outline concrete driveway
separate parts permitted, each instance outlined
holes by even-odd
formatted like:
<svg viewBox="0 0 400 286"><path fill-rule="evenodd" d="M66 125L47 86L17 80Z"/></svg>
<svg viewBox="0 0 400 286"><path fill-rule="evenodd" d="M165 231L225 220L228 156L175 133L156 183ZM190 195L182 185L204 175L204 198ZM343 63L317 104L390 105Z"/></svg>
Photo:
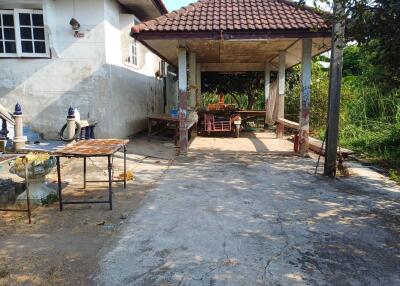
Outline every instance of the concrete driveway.
<svg viewBox="0 0 400 286"><path fill-rule="evenodd" d="M350 179L332 180L313 174L315 160L290 156L258 155L207 154L203 152L178 159L136 213L132 215L115 243L103 252L99 272L94 283L101 285L304 285L400 285L400 189L376 175L364 170L353 175Z"/></svg>

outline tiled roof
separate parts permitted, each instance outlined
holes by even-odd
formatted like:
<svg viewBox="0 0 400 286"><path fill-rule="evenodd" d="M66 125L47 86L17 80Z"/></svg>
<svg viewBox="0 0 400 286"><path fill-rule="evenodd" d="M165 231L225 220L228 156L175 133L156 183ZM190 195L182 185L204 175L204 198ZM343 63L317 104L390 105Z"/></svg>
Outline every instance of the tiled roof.
<svg viewBox="0 0 400 286"><path fill-rule="evenodd" d="M154 19L132 27L132 34L158 32L205 32L228 31L247 31L304 30L328 29L329 26L323 16L319 14L311 8L297 6L295 3L288 0L200 0L200 1Z"/></svg>

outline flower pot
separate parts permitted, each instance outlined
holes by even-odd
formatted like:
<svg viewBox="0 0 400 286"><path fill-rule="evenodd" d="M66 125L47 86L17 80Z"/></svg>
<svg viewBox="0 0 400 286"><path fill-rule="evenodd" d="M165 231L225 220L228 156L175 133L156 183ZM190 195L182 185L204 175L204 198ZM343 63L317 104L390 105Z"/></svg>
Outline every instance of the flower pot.
<svg viewBox="0 0 400 286"><path fill-rule="evenodd" d="M42 201L47 199L51 195L57 194L56 191L48 187L45 180L46 175L50 173L56 164L56 160L52 157L44 161L37 163L33 162L28 164L28 180L30 199L33 204L42 204ZM24 179L25 179L25 166L17 166L14 162L11 166L10 172ZM27 199L27 192L25 191L17 197L17 203L25 203Z"/></svg>

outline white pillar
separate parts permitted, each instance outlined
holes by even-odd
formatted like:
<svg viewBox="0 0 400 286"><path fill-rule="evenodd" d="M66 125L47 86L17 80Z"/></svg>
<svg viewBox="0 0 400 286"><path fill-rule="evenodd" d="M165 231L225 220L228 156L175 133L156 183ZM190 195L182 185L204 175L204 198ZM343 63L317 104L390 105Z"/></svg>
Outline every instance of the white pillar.
<svg viewBox="0 0 400 286"><path fill-rule="evenodd" d="M265 92L265 108L266 112L268 110L268 106L270 95L270 84L271 68L271 64L270 62L266 62L265 65L265 86L264 84ZM266 113L265 124L267 123L267 115Z"/></svg>
<svg viewBox="0 0 400 286"><path fill-rule="evenodd" d="M192 52L189 55L189 75L190 89L190 93L189 106L193 109L195 108L196 104L196 92L197 94L196 87L195 89L197 79L196 74L197 70L196 63L196 54Z"/></svg>
<svg viewBox="0 0 400 286"><path fill-rule="evenodd" d="M284 110L285 100L285 83L286 61L286 52L284 51L280 51L279 53L279 57L278 78L278 95L277 99L278 107L277 117L280 118L284 118L285 114ZM281 124L277 124L277 131L276 129L277 137L279 138L283 137L284 130L284 126Z"/></svg>
<svg viewBox="0 0 400 286"><path fill-rule="evenodd" d="M199 107L201 106L202 99L201 92L201 65L202 64L198 63L196 65L197 72L196 70L196 78L197 91L196 102L196 106Z"/></svg>
<svg viewBox="0 0 400 286"><path fill-rule="evenodd" d="M301 69L302 73L301 75L302 89L300 100L300 109L299 124L300 128L299 133L299 150L300 154L304 155L308 152L309 136L310 105L311 95L311 78L312 56L312 38L307 38L303 40L302 63Z"/></svg>
<svg viewBox="0 0 400 286"><path fill-rule="evenodd" d="M75 114L74 110L71 105L68 111L67 122L66 134L65 138L66 140L70 140L72 141L75 134L76 122Z"/></svg>
<svg viewBox="0 0 400 286"><path fill-rule="evenodd" d="M285 87L285 82L286 62L286 52L284 51L280 51L279 54L279 61L278 80L279 78L278 85L279 104L278 117L280 118L284 118L284 107Z"/></svg>
<svg viewBox="0 0 400 286"><path fill-rule="evenodd" d="M13 147L15 151L17 151L25 147L25 143L27 139L23 134L23 116L21 108L21 106L17 103L15 107L15 111L13 115L14 119L14 132Z"/></svg>
<svg viewBox="0 0 400 286"><path fill-rule="evenodd" d="M178 96L179 118L179 145L181 154L186 154L188 150L188 141L187 118L187 89L188 91L187 82L187 54L186 47L185 43L180 42L178 50L178 82L179 92Z"/></svg>

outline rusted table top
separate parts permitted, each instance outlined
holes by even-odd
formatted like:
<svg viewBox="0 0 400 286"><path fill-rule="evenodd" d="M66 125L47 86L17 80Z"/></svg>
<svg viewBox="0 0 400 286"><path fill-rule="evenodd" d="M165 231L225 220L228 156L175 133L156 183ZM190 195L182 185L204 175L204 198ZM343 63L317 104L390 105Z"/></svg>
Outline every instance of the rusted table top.
<svg viewBox="0 0 400 286"><path fill-rule="evenodd" d="M55 156L104 156L111 155L117 152L119 149L128 144L129 140L113 139L93 139L89 140L84 140L70 144L52 154Z"/></svg>
<svg viewBox="0 0 400 286"><path fill-rule="evenodd" d="M148 117L148 118L152 120L163 120L172 122L176 122L180 120L177 118L172 117L170 114L153 114Z"/></svg>

